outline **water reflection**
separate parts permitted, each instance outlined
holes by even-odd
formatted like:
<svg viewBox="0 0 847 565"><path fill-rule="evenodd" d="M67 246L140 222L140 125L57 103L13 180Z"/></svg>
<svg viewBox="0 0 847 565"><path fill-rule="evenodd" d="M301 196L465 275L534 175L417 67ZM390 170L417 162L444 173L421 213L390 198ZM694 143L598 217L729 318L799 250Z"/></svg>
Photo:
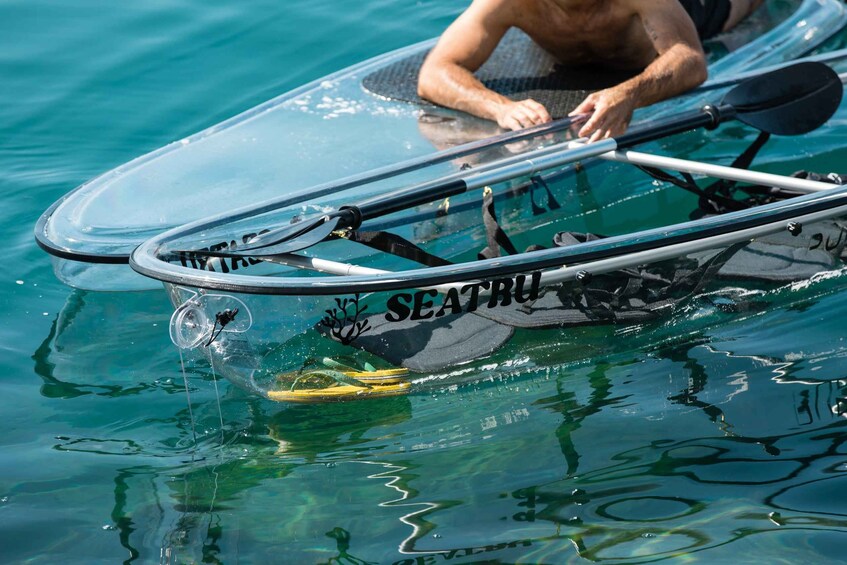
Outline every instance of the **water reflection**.
<svg viewBox="0 0 847 565"><path fill-rule="evenodd" d="M581 371L578 384L568 372L556 379L556 395L537 399L532 406L560 412L563 421L555 432L567 465L563 478L547 483L531 484L511 491L512 511L499 509L504 504L490 496L479 502L508 526L487 525L486 531L516 531L517 525L546 523L555 526L555 535L513 539L512 543L535 548L520 554L543 561L545 557L563 562L561 541L569 540L577 558L599 561L643 562L706 551L730 559L732 543L756 534L770 534L769 551L780 551L785 526L843 533L846 523L841 499L831 503L827 495L844 477L831 475L847 471L843 459L844 423L841 406L847 386L839 360L844 351L836 350L814 359L837 378L811 378L801 367L803 359L788 360L769 356L736 355L704 339L699 343L662 347L645 358L606 363ZM616 419L612 412L653 405L645 421L632 420L613 430L618 449L592 459L606 463L598 466L582 463L592 452L610 447L602 439L603 420ZM656 364L669 380L665 391L641 387L627 373L633 362ZM476 555L493 551L490 545L463 549L442 549L453 556L458 551ZM646 433L649 418L662 423L663 433ZM658 376L642 367L638 372L643 380ZM639 437L652 438L629 450L620 446L638 444ZM667 401L656 407L657 393ZM837 520L818 514L839 515ZM439 555L433 548L427 555Z"/></svg>
<svg viewBox="0 0 847 565"><path fill-rule="evenodd" d="M161 385L163 376L180 383L177 363L163 372L97 371L100 356L75 336L109 308L110 300L74 294L34 357L43 392L64 408L57 415L63 431L54 435L53 450L72 457L71 476L83 474L94 457L115 468L108 482L113 492L108 525L128 562L227 562L242 560L323 563L414 563L486 561L515 562L617 561L635 563L682 557L734 561L751 547L757 559L839 557L832 548L847 530L842 491L847 464L844 406L847 390L843 348L836 323L847 308L834 283L787 296L758 295L769 307L709 312L703 325L647 324L587 362L572 362L550 342L539 345L539 355L526 343L517 343L529 360L506 375L493 364L471 384L427 391L410 396L315 406L280 406L224 386L221 401L224 429L219 429L217 404L207 367L195 367L193 407L201 433L195 446L180 384ZM577 348L621 337L613 327L567 334ZM156 403L138 407L143 416L126 413L125 396L155 395ZM68 486L55 488L81 508L91 506L86 494ZM80 408L94 400L103 417L79 419ZM13 500L43 486L24 482L12 495ZM798 533L817 542L814 550L795 544ZM807 320L825 313L831 321L809 329ZM132 358L158 343L138 340ZM782 336L794 336L787 347Z"/></svg>
<svg viewBox="0 0 847 565"><path fill-rule="evenodd" d="M351 535L342 528L336 527L324 535L336 540L338 555L329 559L324 563L331 564L335 563L339 564L362 565L367 565L371 564L376 565L376 562L359 559L349 554L350 541Z"/></svg>
<svg viewBox="0 0 847 565"><path fill-rule="evenodd" d="M570 560L645 562L710 550L727 557L724 547L754 534L779 535L783 528L843 529L847 516L835 503L821 503L827 480L837 486L844 471L844 420L833 416L807 423L792 421L770 422L768 435L746 435L745 418L759 418L755 413L732 411L747 394L722 375L708 372L712 366L704 357L692 364L705 345L640 363L655 365L647 373L683 368L662 393L667 402L655 403L659 392L653 373L647 386L631 378L632 360L609 359L603 366L560 371L550 380L537 374L432 398L415 397L271 411L263 401L252 407L250 433L232 432L223 447L204 446L206 459L175 468L128 470L117 478L114 522L128 548L139 542L139 530L150 531L151 524L137 524L137 505L126 505L129 476L143 497L156 499L164 554L175 563L192 556L205 562L226 562L247 549L273 553L282 547L310 563L412 563L473 558L541 562ZM813 398L815 389L832 390L832 400L844 395L843 385L792 383L808 394L771 396L771 408L796 407L795 399ZM693 397L707 391L728 399L717 412L711 401L699 405ZM495 392L499 387L526 389L528 384L538 385L526 399ZM499 481L492 481L485 460L497 460ZM626 410L652 404L641 417L627 418ZM767 372L749 365L751 380ZM697 388L674 389L680 383L694 382ZM464 417L443 415L462 407ZM507 422L501 413L524 414ZM769 387L786 388L785 383L770 382ZM150 554L136 547L132 556ZM553 414L560 422L548 427ZM486 405L482 413L472 403Z"/></svg>
<svg viewBox="0 0 847 565"><path fill-rule="evenodd" d="M351 402L323 405L305 405L293 406L271 415L266 424L269 436L279 444L277 454L301 458L310 464L318 460L330 460L357 456L359 448L379 439L390 440L390 432L385 436L373 436L375 429L385 429L402 424L412 418L412 404L408 397L385 398L382 402Z"/></svg>
<svg viewBox="0 0 847 565"><path fill-rule="evenodd" d="M161 340L151 340L150 327L164 329L165 314L151 314L145 310L133 311L133 303L125 293L110 293L93 294L74 289L52 323L48 334L33 354L34 372L42 379L41 394L47 398L68 399L86 395L109 397L133 396L162 389L169 393L183 390L182 383L167 379L157 379L152 382L136 378L135 370L140 371L142 366L152 374L165 374L172 371L157 371L167 364L151 353L161 347ZM153 298L153 304L162 304L161 296L144 295ZM120 379L123 374L129 374L130 378ZM151 303L144 300L145 308Z"/></svg>

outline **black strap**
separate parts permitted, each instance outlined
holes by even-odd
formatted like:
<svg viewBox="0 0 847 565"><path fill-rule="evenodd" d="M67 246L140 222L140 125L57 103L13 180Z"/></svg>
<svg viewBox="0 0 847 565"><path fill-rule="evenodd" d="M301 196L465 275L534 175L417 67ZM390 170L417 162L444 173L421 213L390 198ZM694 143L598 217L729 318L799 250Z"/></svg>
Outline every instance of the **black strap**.
<svg viewBox="0 0 847 565"><path fill-rule="evenodd" d="M737 168L748 169L757 154L769 139L771 134L767 132L762 131L746 150L732 163L732 167Z"/></svg>
<svg viewBox="0 0 847 565"><path fill-rule="evenodd" d="M349 233L349 240L365 245L374 249L416 262L429 267L446 266L453 263L429 253L407 240L393 233L382 231L360 231L354 230Z"/></svg>
<svg viewBox="0 0 847 565"><path fill-rule="evenodd" d="M501 246L508 253L513 255L519 253L505 232L500 226L497 220L494 202L493 191L486 187L483 198L483 220L486 233L487 243L487 247L478 253L478 259L487 259L501 257L500 250Z"/></svg>
<svg viewBox="0 0 847 565"><path fill-rule="evenodd" d="M555 198L547 182L540 175L531 176L530 197L533 215L540 215L548 211L558 210L562 207ZM541 188L546 192L547 202L547 207L546 209L541 205L536 202L535 195L537 189Z"/></svg>
<svg viewBox="0 0 847 565"><path fill-rule="evenodd" d="M653 167L641 165L636 165L636 167L657 180L669 183L694 193L701 197L705 196L706 193L696 185L696 183L691 174L684 172L680 173L681 178L675 176L661 169Z"/></svg>
<svg viewBox="0 0 847 565"><path fill-rule="evenodd" d="M738 182L724 179L720 179L709 185L703 190L705 196L701 197L700 208L707 211L714 210L718 213L721 209L714 205L724 205L723 211L745 209L755 204L738 204L739 201L733 198L733 192L737 186ZM762 131L744 152L731 163L732 168L748 169L755 157L770 137L770 133Z"/></svg>
<svg viewBox="0 0 847 565"><path fill-rule="evenodd" d="M701 212L708 214L721 213L746 209L760 203L736 199L732 196L737 188L737 181L721 179L701 189L689 173L680 173L681 177L677 177L663 170L654 167L638 166L639 169L658 180L670 183L689 191L699 196L699 207ZM770 138L770 134L766 132L760 132L756 139L731 164L732 168L748 169L756 155ZM750 193L755 193L759 187L751 187ZM743 187L746 192L747 187Z"/></svg>

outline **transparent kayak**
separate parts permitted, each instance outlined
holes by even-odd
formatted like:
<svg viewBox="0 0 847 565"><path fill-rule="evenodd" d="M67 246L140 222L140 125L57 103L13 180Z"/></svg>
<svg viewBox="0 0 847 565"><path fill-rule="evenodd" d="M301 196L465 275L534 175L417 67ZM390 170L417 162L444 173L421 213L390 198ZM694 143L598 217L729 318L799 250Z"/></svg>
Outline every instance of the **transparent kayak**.
<svg viewBox="0 0 847 565"><path fill-rule="evenodd" d="M308 214L315 196L332 196L323 205L380 192L399 184L409 185L454 172L467 165L480 166L543 148L550 138L476 149L475 143L499 133L489 122L415 103L387 99L369 92L362 85L364 79L406 58L419 55L431 47L431 41L383 55L296 89L209 129L173 143L97 177L66 195L46 211L35 228L38 243L54 256L55 273L63 281L75 287L100 290L120 290L154 288L150 280L138 276L124 265L133 249L148 238L179 225L264 202L301 203L301 213ZM710 47L712 86L718 86L745 72L791 60L808 53L844 26L847 16L843 3L835 0L784 1L768 3L768 9ZM711 95L706 89L638 112L636 120L648 121L681 103ZM553 141L568 139L568 130L552 133ZM466 147L461 159L453 158L458 148Z"/></svg>
<svg viewBox="0 0 847 565"><path fill-rule="evenodd" d="M303 217L300 205L286 205L198 221L149 239L130 257L133 270L163 282L175 307L170 334L176 346L205 353L219 372L237 384L276 401L313 402L405 394L419 384L461 382L464 376L550 361L532 357L527 343L572 342L556 354L569 361L583 360L592 349L614 346L608 327L627 335L625 342L673 336L671 319L690 315L707 322L726 312L744 312L751 294L772 296L822 280L841 285L847 241L847 191L841 178L821 179L779 175L616 148L614 139L587 145L577 142L550 146L493 167L480 166L457 174L466 189L424 202L409 199L430 190L425 184L341 207L318 200L311 204L318 213ZM669 137L667 146L703 147L737 145L740 129L735 121L712 131L697 130ZM839 137L847 110L843 97L843 75L826 68L834 93L826 127L807 134ZM365 218L357 227L332 229L311 240L325 218L348 211L353 205ZM814 82L805 65L793 71L796 83ZM383 202L378 214L365 213L374 202ZM438 188L454 186L455 174ZM298 239L300 248L285 247ZM801 147L805 136L792 139Z"/></svg>

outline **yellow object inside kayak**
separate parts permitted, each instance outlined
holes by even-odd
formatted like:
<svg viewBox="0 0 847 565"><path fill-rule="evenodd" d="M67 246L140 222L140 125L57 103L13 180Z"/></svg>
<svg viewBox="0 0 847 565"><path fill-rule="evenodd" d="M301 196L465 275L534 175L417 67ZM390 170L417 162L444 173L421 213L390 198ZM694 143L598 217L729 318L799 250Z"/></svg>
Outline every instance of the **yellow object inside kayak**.
<svg viewBox="0 0 847 565"><path fill-rule="evenodd" d="M362 371L325 358L322 363L328 367L279 374L277 378L280 388L266 392L269 399L277 401L301 403L316 403L401 395L407 393L411 386L408 369L402 368L378 369L368 366Z"/></svg>

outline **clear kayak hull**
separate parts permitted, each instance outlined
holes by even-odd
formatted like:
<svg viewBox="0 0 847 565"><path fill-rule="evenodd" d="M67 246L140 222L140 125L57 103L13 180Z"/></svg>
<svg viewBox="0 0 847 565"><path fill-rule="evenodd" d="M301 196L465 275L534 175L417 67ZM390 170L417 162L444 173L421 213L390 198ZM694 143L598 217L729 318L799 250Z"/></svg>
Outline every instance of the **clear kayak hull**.
<svg viewBox="0 0 847 565"><path fill-rule="evenodd" d="M233 258L174 257L172 252L198 243L197 234L178 229L143 244L133 256L133 268L163 281L177 310L171 324L175 344L207 354L217 371L238 385L271 399L292 402L345 400L406 393L433 385L442 386L551 363L581 362L596 352L677 338L673 324L683 316L691 327L720 322L782 300L796 300L808 289L818 291L842 284L847 233L847 188L828 185L818 192L724 214L689 219L701 213L696 196L677 188L654 184L651 178L620 163L592 162L579 171L552 169L536 179L519 178L453 199L446 214L442 202L401 211L362 225L373 232L388 230L426 252L450 261L450 265L422 267L409 260L344 239L321 243L302 255L256 261ZM476 254L492 243L484 215L493 208L499 225L521 251L535 245L544 248L478 260ZM210 243L233 231L233 225L219 224L202 231ZM384 385L367 377L391 373ZM561 344L554 353L543 346L546 341ZM225 325L222 313L236 313Z"/></svg>
<svg viewBox="0 0 847 565"><path fill-rule="evenodd" d="M174 143L102 175L65 196L45 213L35 229L38 242L56 257L55 266L58 277L72 286L106 290L151 288L151 283L123 266L130 252L146 238L185 223L284 196L307 204L316 187L341 199L378 193L386 188L385 182L344 182L365 176L366 172L403 163L424 162L453 146L497 133L490 123L448 112L448 119L430 119L431 109L374 96L362 88L363 77L432 46L430 41L373 59L292 91L207 130ZM751 40L761 29L741 29L733 38L744 46L719 56L716 46L710 77L719 81L758 67L781 63L805 54L843 27L847 14L843 3L832 0L807 0L775 3L770 16L784 20L752 22L751 26L773 29ZM393 181L408 185L453 172L468 162L476 166L497 161L513 151L531 152L538 144L528 143L479 151L465 157L411 169ZM646 120L684 102L680 99L640 111L637 119Z"/></svg>

